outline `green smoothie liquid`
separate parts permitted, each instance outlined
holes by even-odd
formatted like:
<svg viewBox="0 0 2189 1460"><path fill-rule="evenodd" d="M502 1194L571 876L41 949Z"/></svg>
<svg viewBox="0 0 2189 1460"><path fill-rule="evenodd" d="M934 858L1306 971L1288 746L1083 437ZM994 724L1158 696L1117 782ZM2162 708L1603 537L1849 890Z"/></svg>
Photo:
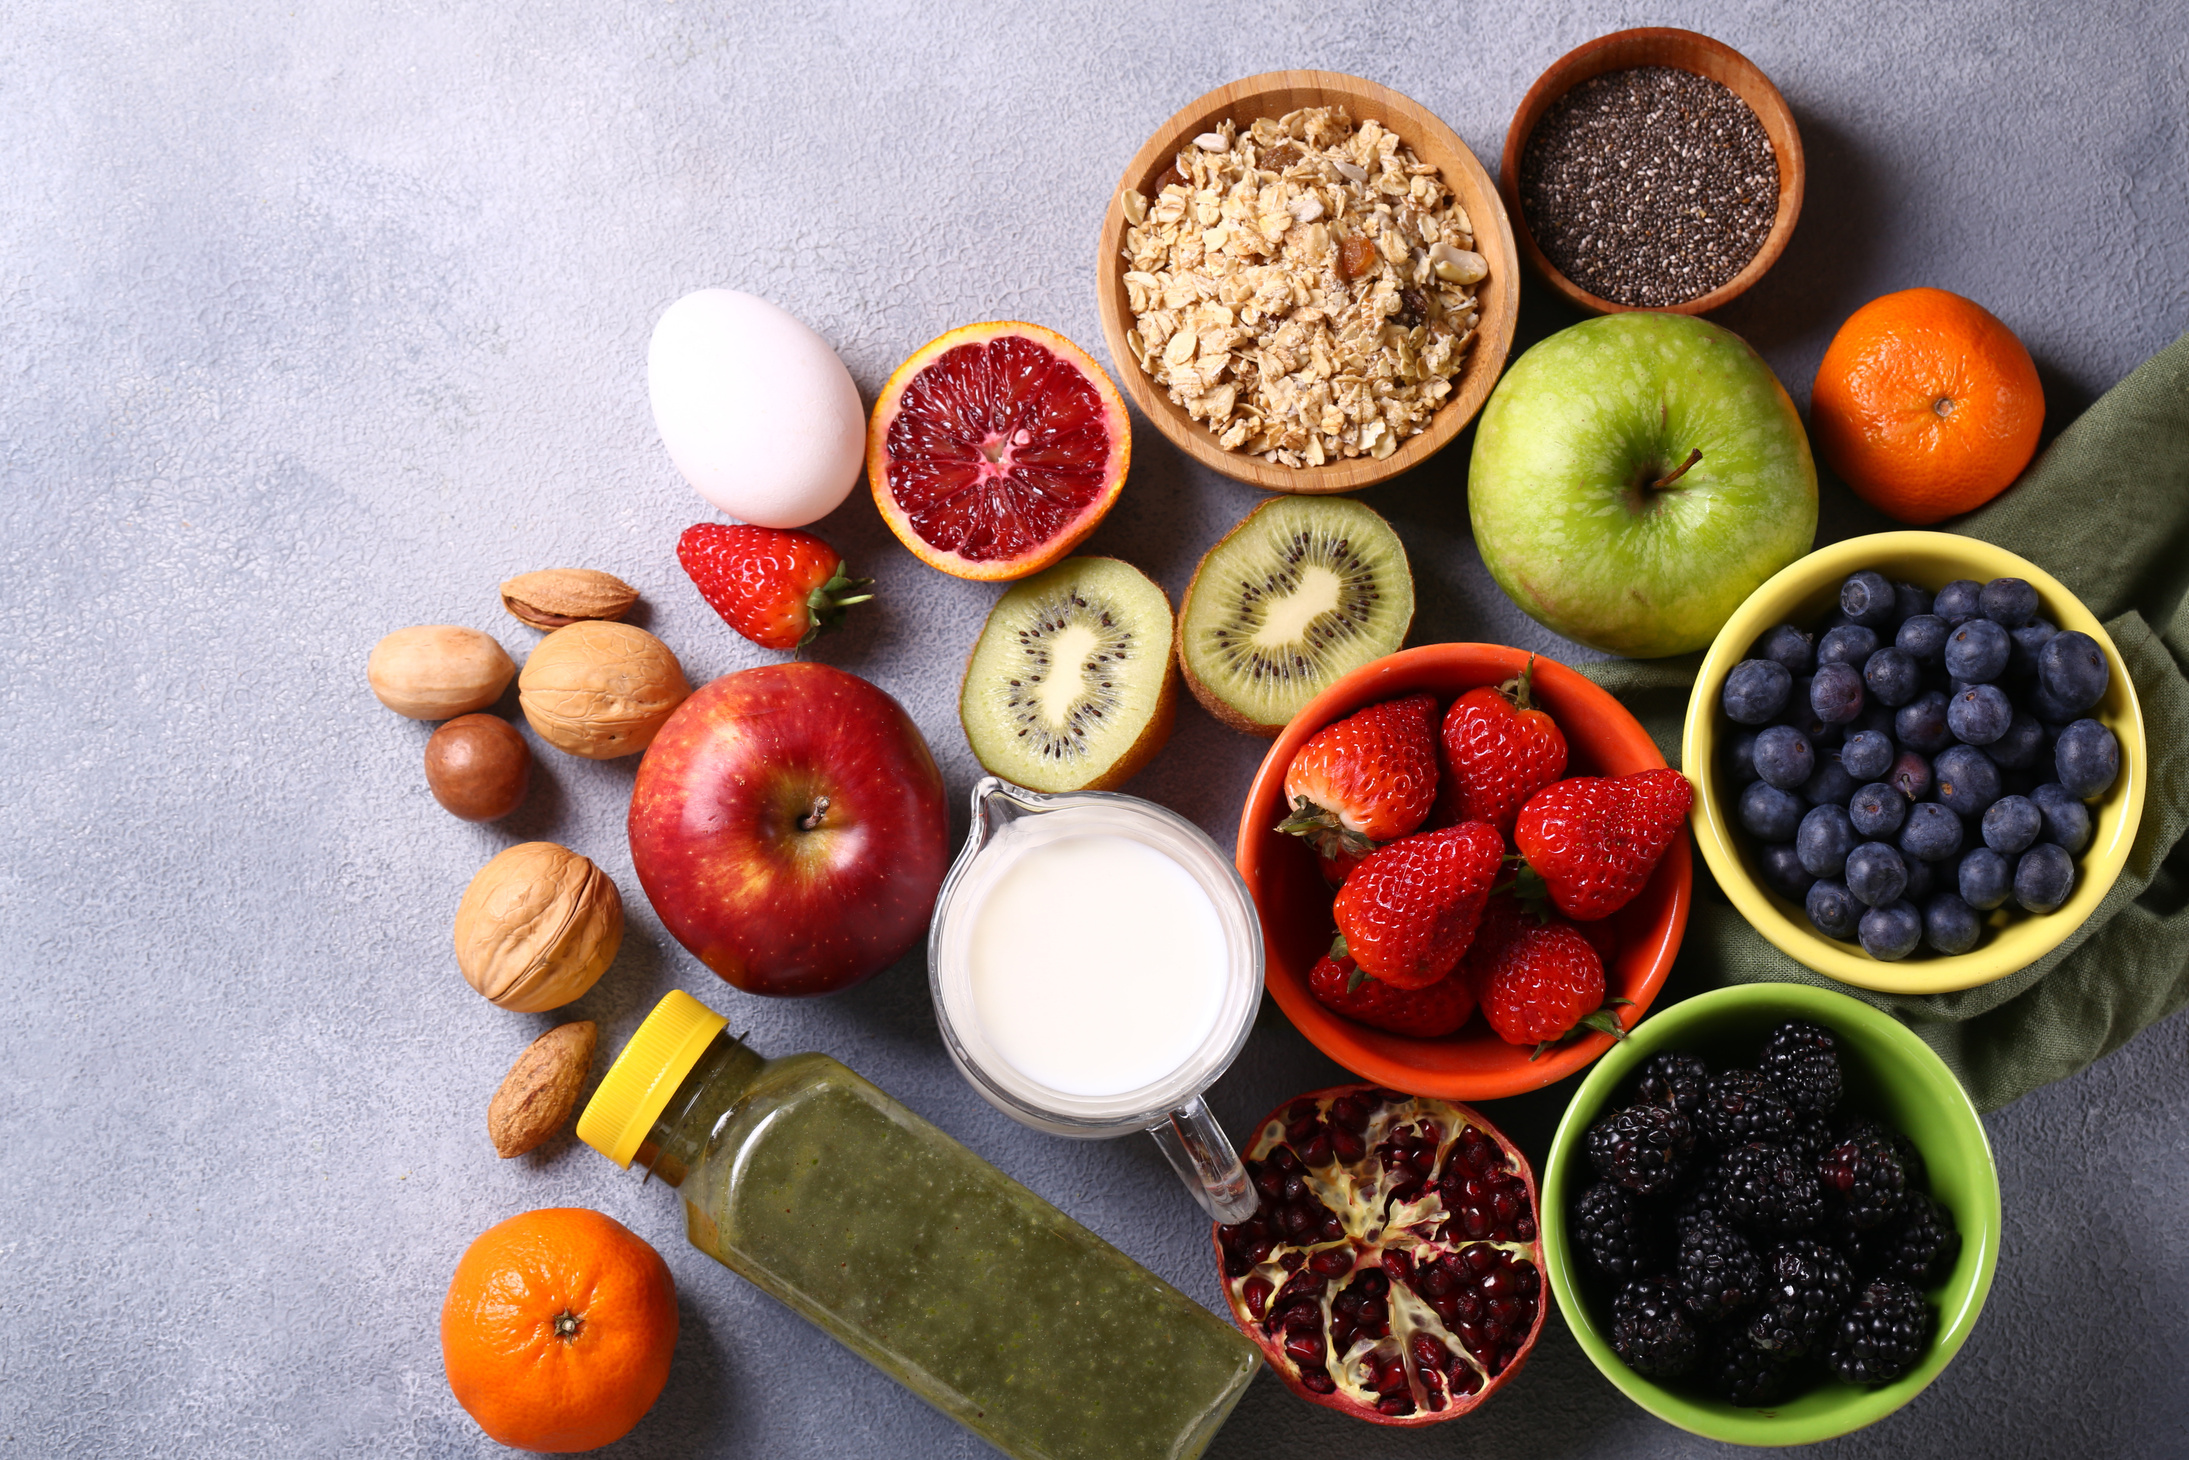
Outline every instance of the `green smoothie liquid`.
<svg viewBox="0 0 2189 1460"><path fill-rule="evenodd" d="M813 1053L766 1061L720 1034L669 1101L638 1156L681 1190L692 1243L813 1321L925 1399L1011 1455L1032 1460L1184 1460L1201 1454L1259 1367L1259 1354L1237 1331L835 1060Z"/></svg>

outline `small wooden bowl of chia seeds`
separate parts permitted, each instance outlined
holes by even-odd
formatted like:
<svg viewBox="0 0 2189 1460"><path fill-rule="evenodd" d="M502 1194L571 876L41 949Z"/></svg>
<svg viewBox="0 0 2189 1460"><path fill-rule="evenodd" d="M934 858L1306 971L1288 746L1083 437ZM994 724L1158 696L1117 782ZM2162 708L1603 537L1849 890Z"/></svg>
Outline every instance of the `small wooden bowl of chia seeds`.
<svg viewBox="0 0 2189 1460"><path fill-rule="evenodd" d="M1742 54L1707 36L1676 28L1638 28L1606 35L1570 51L1544 72L1525 95L1504 140L1499 183L1519 249L1539 276L1574 306L1598 314L1642 309L1699 315L1727 304L1759 280L1783 252L1795 228L1806 186L1803 147L1790 109L1770 79Z"/></svg>

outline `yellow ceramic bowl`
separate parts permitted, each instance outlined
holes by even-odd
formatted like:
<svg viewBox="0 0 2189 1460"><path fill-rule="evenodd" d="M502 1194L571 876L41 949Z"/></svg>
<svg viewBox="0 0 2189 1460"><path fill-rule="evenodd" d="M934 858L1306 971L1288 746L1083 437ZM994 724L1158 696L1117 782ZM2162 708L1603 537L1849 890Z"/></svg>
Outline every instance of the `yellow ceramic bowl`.
<svg viewBox="0 0 2189 1460"><path fill-rule="evenodd" d="M1901 531L1843 540L1796 561L1759 587L1719 631L1698 674L1683 731L1683 765L1698 791L1692 814L1694 836L1711 871L1741 914L1771 943L1807 967L1852 985L1893 994L1931 994L1976 987L2026 967L2057 946L2097 909L2125 863L2140 822L2151 771L2136 691L2116 648L2097 619L2056 580L2028 560L1981 540L1948 533ZM1726 676L1765 632L1783 621L1809 628L1832 611L1844 578L1866 568L1934 591L1955 579L2024 578L2038 591L2042 614L2063 629L2085 632L2103 648L2111 667L2111 686L2091 715L2113 729L2121 748L2121 773L2104 797L2092 805L2093 837L2077 861L2077 885L2067 903L2047 916L2014 912L1968 953L1947 957L1919 953L1902 962L1877 962L1855 945L1833 940L1814 930L1803 909L1763 887L1745 856L1735 814L1735 792L1719 774L1717 747L1727 726L1719 702Z"/></svg>

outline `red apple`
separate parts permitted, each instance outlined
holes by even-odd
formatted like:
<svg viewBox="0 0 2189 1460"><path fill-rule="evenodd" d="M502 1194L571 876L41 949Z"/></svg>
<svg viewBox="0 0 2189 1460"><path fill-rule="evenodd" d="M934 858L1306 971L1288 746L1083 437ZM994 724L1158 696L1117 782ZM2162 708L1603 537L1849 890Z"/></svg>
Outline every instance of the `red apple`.
<svg viewBox="0 0 2189 1460"><path fill-rule="evenodd" d="M635 871L653 907L677 940L730 984L751 993L786 996L829 993L854 985L893 963L917 943L926 928L950 859L944 780L917 727L893 698L863 679L821 663L787 661L720 677L690 696L667 721L643 756L630 804L628 830Z"/></svg>

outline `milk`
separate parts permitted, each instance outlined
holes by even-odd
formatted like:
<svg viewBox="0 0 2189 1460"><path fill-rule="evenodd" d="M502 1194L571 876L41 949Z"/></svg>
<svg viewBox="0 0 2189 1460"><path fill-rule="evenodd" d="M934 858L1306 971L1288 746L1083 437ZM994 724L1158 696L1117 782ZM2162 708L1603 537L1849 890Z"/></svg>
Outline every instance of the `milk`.
<svg viewBox="0 0 2189 1460"><path fill-rule="evenodd" d="M1180 1069L1210 1038L1220 1011L1229 969L1229 953L1217 908L1198 880L1166 852L1092 821L1087 830L1056 836L1064 827L1051 823L1040 838L1011 836L1029 823L1009 827L982 855L1002 859L969 915L967 954L972 1011L989 1046L1026 1079L1067 1096L1106 1097L1146 1087Z"/></svg>

